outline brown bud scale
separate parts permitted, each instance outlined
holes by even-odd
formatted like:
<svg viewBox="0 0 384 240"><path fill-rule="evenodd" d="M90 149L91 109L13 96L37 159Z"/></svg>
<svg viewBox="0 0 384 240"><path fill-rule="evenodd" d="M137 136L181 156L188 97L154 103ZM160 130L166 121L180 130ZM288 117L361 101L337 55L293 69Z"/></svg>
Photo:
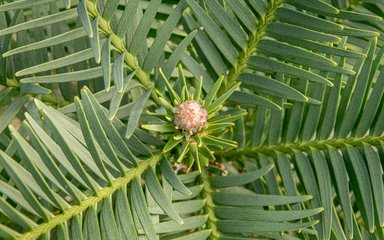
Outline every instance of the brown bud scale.
<svg viewBox="0 0 384 240"><path fill-rule="evenodd" d="M176 127L183 130L187 134L193 135L197 133L201 128L206 127L207 123L208 112L201 104L194 100L187 100L182 103L174 108L173 110L174 114L175 112L174 123Z"/></svg>

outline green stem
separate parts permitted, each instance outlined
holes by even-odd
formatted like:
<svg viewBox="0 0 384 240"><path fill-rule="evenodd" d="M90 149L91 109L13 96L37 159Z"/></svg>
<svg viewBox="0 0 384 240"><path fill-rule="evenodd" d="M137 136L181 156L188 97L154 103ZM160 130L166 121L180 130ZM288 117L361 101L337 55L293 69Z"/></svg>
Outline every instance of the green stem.
<svg viewBox="0 0 384 240"><path fill-rule="evenodd" d="M70 104L71 104L71 102L64 100L58 97L53 94L44 94L46 95L42 95L42 99L41 100L46 103L51 103L61 108L62 107L66 106Z"/></svg>
<svg viewBox="0 0 384 240"><path fill-rule="evenodd" d="M318 140L303 142L285 143L273 145L265 146L258 147L253 149L245 149L247 148L239 149L235 149L221 154L219 155L228 158L239 156L255 157L258 154L273 155L277 152L291 153L295 150L303 152L309 152L311 148L315 148L321 150L327 150L329 146L339 149L345 148L346 145L359 146L363 146L363 143L367 143L371 145L380 145L384 140L384 136L366 136L368 137L356 138L336 139Z"/></svg>
<svg viewBox="0 0 384 240"><path fill-rule="evenodd" d="M202 192L203 196L206 200L206 203L204 209L205 214L208 214L207 227L211 229L211 235L210 239L214 240L219 238L220 235L215 223L217 222L216 217L214 213L214 208L213 210L214 205L213 200L211 195L212 191L207 170L204 167L201 172L201 178L203 183L203 187Z"/></svg>
<svg viewBox="0 0 384 240"><path fill-rule="evenodd" d="M82 213L86 210L91 206L95 206L104 199L108 197L119 189L126 186L132 179L143 174L144 171L150 166L155 166L159 162L160 158L160 154L158 154L145 161L140 162L137 168L131 169L126 172L125 175L117 179L112 182L111 186L106 187L97 192L96 195L88 197L79 204L81 205L76 205L61 214L57 215L48 222L39 225L31 231L25 233L21 235L19 239L36 239L44 233L48 232L60 224L69 220L73 217Z"/></svg>
<svg viewBox="0 0 384 240"><path fill-rule="evenodd" d="M20 88L20 83L14 79L7 79L6 81L6 85L7 87L18 88L16 89Z"/></svg>
<svg viewBox="0 0 384 240"><path fill-rule="evenodd" d="M150 75L140 68L137 61L137 58L129 52L125 47L124 40L117 36L110 27L109 22L102 17L98 12L95 3L87 1L87 8L88 12L93 18L98 17L98 25L100 29L106 36L111 38L111 42L118 52L126 54L124 58L125 62L132 70L136 70L135 75L140 82L147 90L151 91L151 97L157 104L162 105L155 91L155 88L153 84L150 80Z"/></svg>
<svg viewBox="0 0 384 240"><path fill-rule="evenodd" d="M275 1L275 3L269 5L265 15L264 19L260 20L258 25L256 31L250 34L248 44L245 50L240 54L237 66L232 68L230 71L226 88L227 90L234 86L237 82L239 76L247 67L247 63L249 59L254 53L256 50L256 46L259 41L265 34L265 28L273 21L274 17L274 11L283 3L280 1Z"/></svg>

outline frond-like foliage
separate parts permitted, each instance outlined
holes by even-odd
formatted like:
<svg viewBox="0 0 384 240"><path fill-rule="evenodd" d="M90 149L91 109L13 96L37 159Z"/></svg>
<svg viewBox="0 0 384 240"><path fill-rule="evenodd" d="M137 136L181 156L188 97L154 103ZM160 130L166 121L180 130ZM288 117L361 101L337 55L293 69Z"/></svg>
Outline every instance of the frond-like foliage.
<svg viewBox="0 0 384 240"><path fill-rule="evenodd" d="M233 190L213 192L213 188L234 187L255 181L272 169L273 165L241 175L234 175L209 177L204 169L201 185L196 178L199 175L194 172L184 175L176 176L168 160L156 154L144 159L145 151L133 154L130 149L144 149L136 146L150 143L138 139L134 142L128 142L123 139L124 133L121 122L115 118L111 123L107 118L106 112L89 92L85 89L82 93L83 100L75 100L78 122L67 117L38 101L32 104L19 131L10 126L12 142L5 152L1 152L0 159L3 170L8 174L0 181L0 192L4 195L0 202L0 209L3 214L0 236L7 239L33 239L37 238L70 239L132 239L144 234L151 240L164 236L180 239L190 237L189 231L193 230L196 236L209 236L213 230L215 234L264 233L293 230L311 226L314 222L302 223L288 223L318 213L321 209L293 212L271 212L260 209L262 199L244 189L244 201L233 205L231 198ZM307 199L307 197L286 197L270 196L265 199L273 199L279 204L286 204ZM155 169L158 162L162 175L162 185L158 180ZM235 218L230 217L230 211L239 211ZM210 223L212 227L205 230L201 226ZM145 180L145 191L142 187L141 180ZM209 218L210 214L221 219ZM244 213L251 210L251 214Z"/></svg>
<svg viewBox="0 0 384 240"><path fill-rule="evenodd" d="M332 237L339 239L356 239L368 237L381 239L383 237L382 220L383 193L382 164L380 157L382 138L381 104L382 98L381 80L382 76L379 66L383 55L378 44L378 31L373 28L368 28L361 31L354 29L348 24L350 20L341 21L344 28L344 34L352 44L348 44L345 38L339 45L339 50L349 46L354 49L364 49L360 52L367 57L355 59L352 55L340 55L328 52L340 67L353 66L353 75L343 72L320 70L319 74L332 81L333 87L314 82L307 78L294 79L289 73L280 71L276 68L270 68L277 80L289 83L314 102L322 103L321 105L292 101L283 112L259 106L249 117L249 122L253 122L253 130L242 136L245 156L256 156L258 164L271 161L276 163L278 171L274 172L268 180L255 188L256 192L265 192L265 188L276 193L296 194L304 190L315 198L311 201L311 207L324 207L324 212L319 216L321 224L316 225L319 239L328 239ZM378 17L345 11L340 11L341 18L363 21L381 21ZM271 98L278 103L284 103L284 96ZM319 15L336 17L337 15L321 11ZM296 20L299 26L308 22ZM312 69L319 65L305 67ZM301 39L302 47L307 48ZM248 150L251 146L255 150Z"/></svg>
<svg viewBox="0 0 384 240"><path fill-rule="evenodd" d="M384 111L383 105L384 75L382 70L384 9L380 0L180 0L0 0L0 239L238 239L384 239L383 131ZM197 120L192 108L186 111L189 117L204 123L189 129L175 120L184 101L193 101L204 114Z"/></svg>

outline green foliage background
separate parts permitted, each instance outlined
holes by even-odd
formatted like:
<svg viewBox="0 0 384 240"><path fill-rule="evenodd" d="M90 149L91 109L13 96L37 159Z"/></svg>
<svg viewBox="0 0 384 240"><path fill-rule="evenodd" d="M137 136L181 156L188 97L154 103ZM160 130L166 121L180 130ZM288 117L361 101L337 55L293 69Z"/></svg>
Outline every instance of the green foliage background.
<svg viewBox="0 0 384 240"><path fill-rule="evenodd" d="M382 70L384 1L379 0L56 0L0 0L0 239L261 239L384 239L383 135L384 127L384 74ZM221 138L196 137L197 143L185 147L186 140L179 130L159 127L166 120L167 99L182 93L184 81L197 99L210 99L218 105L235 89L217 116L224 125L208 122L209 131L219 134ZM195 167L209 158L211 164ZM160 67L171 85L160 76ZM174 163L179 157L182 163ZM192 169L186 173L186 165Z"/></svg>

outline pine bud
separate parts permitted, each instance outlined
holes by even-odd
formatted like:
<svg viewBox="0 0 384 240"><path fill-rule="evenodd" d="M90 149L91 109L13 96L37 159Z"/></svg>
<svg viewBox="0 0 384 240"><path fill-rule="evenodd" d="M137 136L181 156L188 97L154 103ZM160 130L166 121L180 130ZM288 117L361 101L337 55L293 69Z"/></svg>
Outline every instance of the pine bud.
<svg viewBox="0 0 384 240"><path fill-rule="evenodd" d="M186 133L188 133L192 135L197 133L201 128L206 127L207 123L208 112L201 104L194 100L187 100L174 108L173 111L175 114L174 123L176 127L182 130Z"/></svg>

